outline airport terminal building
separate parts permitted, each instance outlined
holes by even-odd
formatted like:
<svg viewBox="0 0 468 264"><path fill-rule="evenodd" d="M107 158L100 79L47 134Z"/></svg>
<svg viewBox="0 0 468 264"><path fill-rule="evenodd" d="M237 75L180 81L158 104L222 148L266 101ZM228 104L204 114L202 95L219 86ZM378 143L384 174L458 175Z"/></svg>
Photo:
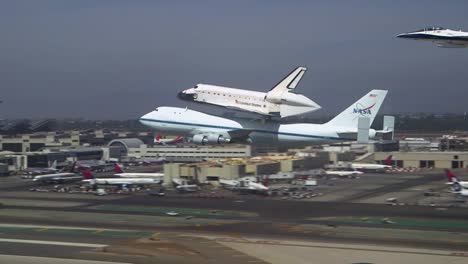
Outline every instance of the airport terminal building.
<svg viewBox="0 0 468 264"><path fill-rule="evenodd" d="M374 158L376 162L381 163L390 155L393 155L393 165L400 167L429 168L439 168L437 169L450 168L455 169L464 168L468 167L468 152L464 152L452 151L442 152L438 151L439 152L378 152L374 153Z"/></svg>
<svg viewBox="0 0 468 264"><path fill-rule="evenodd" d="M242 158L251 156L251 146L247 145L218 145L202 146L189 144L173 145L158 145L150 146L146 144L141 140L137 138L126 138L124 139L117 139L110 141L107 147L114 148L113 153L118 153L117 157L110 155L114 158L124 158L122 157L139 159L150 158L163 158L168 161L177 162L198 162L208 159L231 158Z"/></svg>

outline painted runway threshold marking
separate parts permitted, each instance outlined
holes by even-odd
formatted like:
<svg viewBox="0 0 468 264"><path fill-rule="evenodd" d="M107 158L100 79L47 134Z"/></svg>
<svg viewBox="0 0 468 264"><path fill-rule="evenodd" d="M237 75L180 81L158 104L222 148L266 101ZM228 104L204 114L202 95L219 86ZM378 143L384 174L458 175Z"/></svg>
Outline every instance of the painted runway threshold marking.
<svg viewBox="0 0 468 264"><path fill-rule="evenodd" d="M55 241L31 240L15 239L0 238L0 242L20 243L33 244L53 245L62 246L84 247L94 248L103 247L107 246L108 245L101 244L81 243Z"/></svg>

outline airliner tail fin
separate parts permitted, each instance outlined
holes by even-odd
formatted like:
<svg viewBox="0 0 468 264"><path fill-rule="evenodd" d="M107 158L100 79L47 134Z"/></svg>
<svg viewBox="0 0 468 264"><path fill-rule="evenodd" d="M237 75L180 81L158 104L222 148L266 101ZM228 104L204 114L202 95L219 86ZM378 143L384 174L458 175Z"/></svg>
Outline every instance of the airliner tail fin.
<svg viewBox="0 0 468 264"><path fill-rule="evenodd" d="M354 103L326 124L329 125L343 127L351 128L355 129L358 125L358 121L360 117L369 118L371 125L375 118L386 96L388 91L384 90L372 90L360 99Z"/></svg>

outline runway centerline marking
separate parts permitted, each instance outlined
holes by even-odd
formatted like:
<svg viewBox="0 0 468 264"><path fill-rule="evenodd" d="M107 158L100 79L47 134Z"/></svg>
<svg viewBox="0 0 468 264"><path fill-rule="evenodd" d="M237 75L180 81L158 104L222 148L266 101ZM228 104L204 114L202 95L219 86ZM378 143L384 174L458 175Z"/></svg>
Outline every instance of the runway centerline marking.
<svg viewBox="0 0 468 264"><path fill-rule="evenodd" d="M101 244L81 243L68 242L56 241L33 240L13 239L3 238L0 238L0 242L20 243L33 244L52 245L63 246L84 247L95 248L109 246L107 245Z"/></svg>

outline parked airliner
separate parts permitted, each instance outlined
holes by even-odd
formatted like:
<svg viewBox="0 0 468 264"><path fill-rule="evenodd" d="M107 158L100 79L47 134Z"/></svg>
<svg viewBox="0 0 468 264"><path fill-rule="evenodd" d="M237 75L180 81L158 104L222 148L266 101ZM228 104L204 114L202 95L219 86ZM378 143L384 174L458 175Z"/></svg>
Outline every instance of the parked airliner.
<svg viewBox="0 0 468 264"><path fill-rule="evenodd" d="M458 31L447 29L440 27L432 27L410 32L397 35L398 38L403 38L407 39L431 41L437 43L437 47L448 48L464 48L468 47L468 32Z"/></svg>
<svg viewBox="0 0 468 264"><path fill-rule="evenodd" d="M69 171L65 171L61 173L44 174L38 175L33 178L33 181L36 182L46 184L55 184L69 182L82 180L84 176L80 174L75 172L76 162L74 162L71 167ZM56 161L54 163L56 166Z"/></svg>
<svg viewBox="0 0 468 264"><path fill-rule="evenodd" d="M446 177L447 175L448 180L447 184L451 185L451 188L452 192L456 194L464 197L468 197L468 181L459 181L456 175L451 171L447 169L445 169Z"/></svg>
<svg viewBox="0 0 468 264"><path fill-rule="evenodd" d="M264 185L253 180L249 177L245 177L238 180L231 180L219 179L219 183L223 186L229 189L244 191L255 192L266 192L270 189Z"/></svg>
<svg viewBox="0 0 468 264"><path fill-rule="evenodd" d="M351 141L356 140L358 129L358 119L367 118L372 123L383 102L387 92L386 90L372 90L337 116L325 124L300 123L284 124L276 120L262 120L230 119L207 114L185 108L167 107L159 107L155 110L141 117L140 122L161 132L192 136L193 143L198 144L252 143L257 144L308 144L316 142L320 143L339 140ZM377 130L369 129L369 137L375 137Z"/></svg>
<svg viewBox="0 0 468 264"><path fill-rule="evenodd" d="M147 178L139 177L130 177L108 178L97 178L88 170L82 170L83 178L82 182L91 184L92 185L114 185L123 187L133 185L147 185L162 184L162 178L152 177L145 177Z"/></svg>
<svg viewBox="0 0 468 264"><path fill-rule="evenodd" d="M290 116L298 115L310 112L315 111L321 108L318 104L301 94L297 94L293 92L306 71L306 67L298 67L289 74L277 84L267 93L249 90L233 88L204 84L198 84L194 87L183 91L178 94L178 97L183 100L216 105L232 109L252 112L266 116L278 116L282 118Z"/></svg>
<svg viewBox="0 0 468 264"><path fill-rule="evenodd" d="M170 145L180 143L184 141L184 137L180 136L175 137L177 138L167 139L163 139L160 133L158 133L154 138L154 143L160 145Z"/></svg>
<svg viewBox="0 0 468 264"><path fill-rule="evenodd" d="M364 172L385 172L386 169L392 168L392 155L390 155L385 159L384 164L370 163L352 163L351 166L352 169Z"/></svg>
<svg viewBox="0 0 468 264"><path fill-rule="evenodd" d="M26 168L23 172L23 177L21 178L31 178L34 176L39 175L52 174L56 174L58 170L57 171L56 165L57 167L57 161L55 160L50 167L47 168L33 167Z"/></svg>
<svg viewBox="0 0 468 264"><path fill-rule="evenodd" d="M128 172L124 172L120 166L116 163L114 165L114 172L115 172L114 176L122 178L141 178L156 179L162 181L164 177L164 173L142 173Z"/></svg>
<svg viewBox="0 0 468 264"><path fill-rule="evenodd" d="M326 175L330 175L342 177L348 177L355 176L363 174L363 172L361 171L356 171L358 170L352 171L336 171L328 170L324 172Z"/></svg>

